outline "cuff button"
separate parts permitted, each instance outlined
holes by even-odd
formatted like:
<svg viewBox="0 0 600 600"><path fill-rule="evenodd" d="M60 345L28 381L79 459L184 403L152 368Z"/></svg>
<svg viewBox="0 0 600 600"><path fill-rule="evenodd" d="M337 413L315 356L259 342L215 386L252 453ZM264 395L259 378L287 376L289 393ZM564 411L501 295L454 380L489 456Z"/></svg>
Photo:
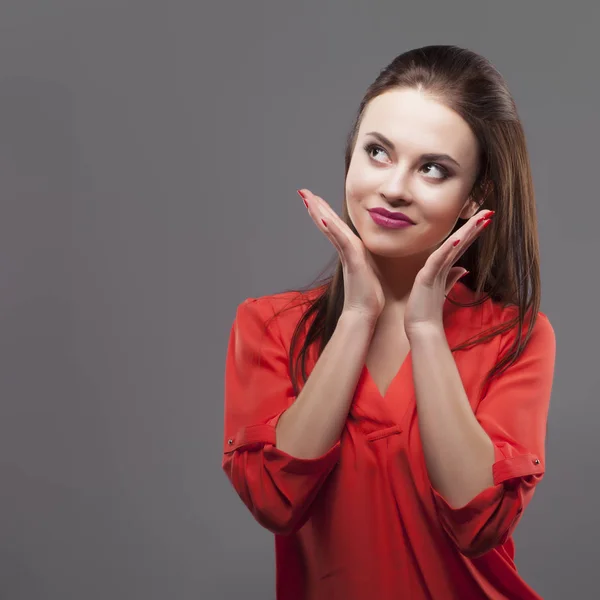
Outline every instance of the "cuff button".
<svg viewBox="0 0 600 600"><path fill-rule="evenodd" d="M233 443L233 439L228 439L228 442L226 442L230 445L234 444Z"/></svg>
<svg viewBox="0 0 600 600"><path fill-rule="evenodd" d="M536 459L533 460L533 463L536 465L540 464L540 460L536 458Z"/></svg>

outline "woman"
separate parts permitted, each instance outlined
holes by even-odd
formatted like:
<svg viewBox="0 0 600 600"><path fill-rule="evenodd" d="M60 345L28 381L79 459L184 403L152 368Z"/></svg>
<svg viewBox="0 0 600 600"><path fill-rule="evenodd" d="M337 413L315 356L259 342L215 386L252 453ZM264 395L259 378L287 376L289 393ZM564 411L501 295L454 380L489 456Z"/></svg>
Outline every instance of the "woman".
<svg viewBox="0 0 600 600"><path fill-rule="evenodd" d="M452 46L429 46L402 54L383 70L365 95L347 145L344 212L341 219L324 200L305 189L300 191L312 220L338 251L339 263L332 278L309 290L247 300L239 306L232 330L226 364L224 471L256 520L275 534L278 600L457 599L539 599L519 575L514 564L513 532L545 471L545 434L555 361L555 336L548 318L540 312L540 276L534 195L523 129L504 80L488 61L472 52Z"/></svg>

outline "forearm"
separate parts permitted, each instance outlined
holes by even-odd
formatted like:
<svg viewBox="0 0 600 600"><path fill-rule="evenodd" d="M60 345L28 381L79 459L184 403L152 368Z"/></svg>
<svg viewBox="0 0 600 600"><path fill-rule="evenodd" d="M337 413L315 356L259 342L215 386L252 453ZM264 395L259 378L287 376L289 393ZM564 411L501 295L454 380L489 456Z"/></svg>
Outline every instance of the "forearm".
<svg viewBox="0 0 600 600"><path fill-rule="evenodd" d="M443 329L431 327L412 334L410 339L419 426L428 473L433 487L453 505L457 507L465 505L483 490L493 485L492 466L494 462L494 449L491 439L477 421L464 389L459 373Z"/></svg>
<svg viewBox="0 0 600 600"><path fill-rule="evenodd" d="M276 444L279 449L297 458L316 458L328 451L334 443L338 441L345 423L373 333L374 323L358 313L344 313L340 318L334 333L323 351L297 399L287 411L280 417L276 429Z"/></svg>

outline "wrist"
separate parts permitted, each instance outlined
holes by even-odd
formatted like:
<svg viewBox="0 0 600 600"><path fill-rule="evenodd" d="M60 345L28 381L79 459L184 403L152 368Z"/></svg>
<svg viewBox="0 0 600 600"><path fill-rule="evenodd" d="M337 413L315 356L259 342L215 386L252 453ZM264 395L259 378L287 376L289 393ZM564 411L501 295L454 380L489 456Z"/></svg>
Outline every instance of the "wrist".
<svg viewBox="0 0 600 600"><path fill-rule="evenodd" d="M344 324L354 328L358 327L372 332L375 328L379 316L369 312L357 309L344 309L340 316L338 324Z"/></svg>
<svg viewBox="0 0 600 600"><path fill-rule="evenodd" d="M405 332L410 344L417 343L422 340L429 340L443 337L445 340L445 331L442 323L424 323L417 324L409 327L405 327Z"/></svg>

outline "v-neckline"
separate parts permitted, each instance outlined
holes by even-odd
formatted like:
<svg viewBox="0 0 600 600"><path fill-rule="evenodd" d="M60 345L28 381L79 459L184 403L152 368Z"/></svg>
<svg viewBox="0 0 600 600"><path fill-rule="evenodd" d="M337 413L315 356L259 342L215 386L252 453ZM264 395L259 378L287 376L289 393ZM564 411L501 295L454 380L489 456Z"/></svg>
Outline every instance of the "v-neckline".
<svg viewBox="0 0 600 600"><path fill-rule="evenodd" d="M378 387L365 362L363 366L363 376L365 380L373 389L381 400L385 400L389 396L393 389L402 378L405 370L412 367L411 363L412 359L412 350L409 343L408 351L398 370L393 377L384 393ZM453 304L446 298L444 302L444 323L443 327L445 333L448 337L448 323L447 319L450 315L446 313L453 312L454 308ZM470 291L462 282L458 281L453 287L451 291L459 297L464 296L465 292L469 293Z"/></svg>
<svg viewBox="0 0 600 600"><path fill-rule="evenodd" d="M398 380L400 379L406 369L409 368L409 364L412 359L412 353L410 347L409 347L408 351L394 376L393 376L384 393L382 393L370 372L366 363L364 364L363 369L366 377L369 383L382 401L385 401L390 394Z"/></svg>
<svg viewBox="0 0 600 600"><path fill-rule="evenodd" d="M412 373L412 350L410 347L398 370L390 382L387 389L383 395L377 386L365 362L362 367L351 409L352 417L360 421L368 429L377 423L402 428L406 427L406 420L412 414L412 409L416 408L416 393ZM450 303L445 303L444 310L444 329L450 348L460 340L471 337L471 331L465 331L460 327L455 319L455 307ZM472 295L465 286L464 291L462 282L458 282L452 291L459 301L470 301ZM471 328L474 322L482 318L479 312L475 313L471 310L466 317L461 317L461 323L463 327L467 322ZM458 310L458 316L463 314Z"/></svg>

